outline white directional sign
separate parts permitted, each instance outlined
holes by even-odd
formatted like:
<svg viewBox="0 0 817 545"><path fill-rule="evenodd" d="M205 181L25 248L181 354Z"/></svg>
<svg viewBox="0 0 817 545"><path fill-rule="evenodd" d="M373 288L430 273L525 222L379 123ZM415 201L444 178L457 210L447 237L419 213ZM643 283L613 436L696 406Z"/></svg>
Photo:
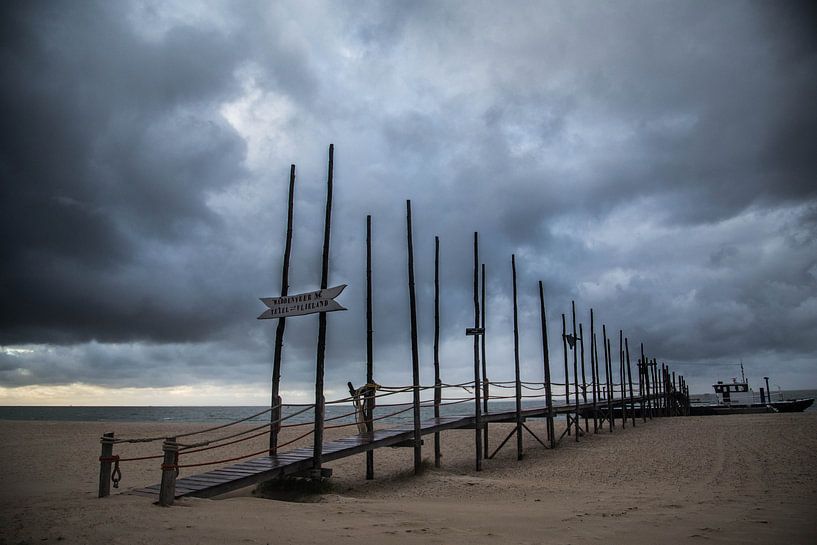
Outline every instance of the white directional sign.
<svg viewBox="0 0 817 545"><path fill-rule="evenodd" d="M269 319L303 315L315 313L348 310L334 300L348 285L344 284L332 288L283 297L259 298L269 308L260 315L257 319Z"/></svg>

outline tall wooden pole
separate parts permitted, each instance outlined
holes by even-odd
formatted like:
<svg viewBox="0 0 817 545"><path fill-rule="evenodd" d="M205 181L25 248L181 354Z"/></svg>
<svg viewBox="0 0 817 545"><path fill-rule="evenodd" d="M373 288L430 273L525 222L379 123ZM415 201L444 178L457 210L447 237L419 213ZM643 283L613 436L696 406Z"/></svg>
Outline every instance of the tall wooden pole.
<svg viewBox="0 0 817 545"><path fill-rule="evenodd" d="M433 360L435 377L434 404L434 414L435 418L440 418L441 389L441 384L439 354L440 318L440 291L439 256L440 252L439 241L439 237L435 235L435 264L434 297L434 316L435 314L434 329ZM439 432L435 432L434 437L434 445L435 467L440 467L441 463L441 437Z"/></svg>
<svg viewBox="0 0 817 545"><path fill-rule="evenodd" d="M316 476L320 476L325 409L324 386L325 353L326 345L327 313L322 311L319 315L319 326L316 365L315 414L313 445L313 470L315 470ZM334 144L329 145L329 157L327 181L327 195L325 213L324 235L322 261L321 290L328 288L330 237L333 187L333 166Z"/></svg>
<svg viewBox="0 0 817 545"><path fill-rule="evenodd" d="M565 315L561 314L562 324L562 337L563 343L564 365L565 395L565 402L566 406L570 406L570 384L568 366L568 357L567 352L568 348ZM566 433L570 437L572 424L570 417L567 415L567 424Z"/></svg>
<svg viewBox="0 0 817 545"><path fill-rule="evenodd" d="M539 280L540 312L540 319L542 331L543 353L545 399L547 410L547 419L548 437L552 450L556 445L555 432L553 418L553 407L549 358L549 351L547 329L546 309L545 307L543 283Z"/></svg>
<svg viewBox="0 0 817 545"><path fill-rule="evenodd" d="M579 323L579 335L580 351L582 375L582 398L585 405L587 404L587 387L585 365L585 352L584 343L583 324ZM586 410L584 419L585 423L585 431L589 431L588 419Z"/></svg>
<svg viewBox="0 0 817 545"><path fill-rule="evenodd" d="M646 359L645 359L643 343L640 343L640 349L641 357L639 361L640 379L640 392L642 400L641 407L643 423L647 421L647 398L645 397L648 393L647 387L646 370Z"/></svg>
<svg viewBox="0 0 817 545"><path fill-rule="evenodd" d="M484 262L481 267L482 274L481 279L481 325L483 332L480 339L481 343L483 398L482 400L484 413L488 413L488 404L490 392L489 389L489 380L487 376L486 337L486 315L487 311L486 296L486 270ZM488 441L489 437L488 423L484 422L483 438L484 456L488 458L489 452L489 445Z"/></svg>
<svg viewBox="0 0 817 545"><path fill-rule="evenodd" d="M607 340L607 370L610 374L610 427L615 430L616 422L615 413L613 409L615 406L615 399L616 389L613 380L613 345L609 338Z"/></svg>
<svg viewBox="0 0 817 545"><path fill-rule="evenodd" d="M371 215L367 215L366 222L366 311L367 333L367 385L365 391L367 395L365 405L365 413L366 427L371 439L373 432L373 422L375 398L373 371L373 310L372 287L372 252L371 229ZM374 463L373 450L367 450L366 455L366 479L370 480L374 478Z"/></svg>
<svg viewBox="0 0 817 545"><path fill-rule="evenodd" d="M475 423L475 467L476 471L481 471L482 467L483 448L482 445L482 424L480 400L480 341L478 335L474 335L473 346L474 368ZM474 328L479 328L480 322L479 287L479 236L476 231L474 234L474 266L473 289L474 317Z"/></svg>
<svg viewBox="0 0 817 545"><path fill-rule="evenodd" d="M614 427L613 420L612 393L613 393L611 373L610 352L610 347L609 340L606 334L606 325L602 323L605 367L605 372L607 395L606 395L608 411L608 430L612 433Z"/></svg>
<svg viewBox="0 0 817 545"><path fill-rule="evenodd" d="M593 433L599 433L599 427L598 386L597 382L598 366L595 353L596 340L595 319L593 315L593 310L591 307L590 312L590 379L593 390Z"/></svg>
<svg viewBox="0 0 817 545"><path fill-rule="evenodd" d="M631 370L631 363L629 351L628 340L627 338L624 339L625 345L625 353L627 368L627 375L629 384L630 404L631 423L634 428L636 426L635 405L633 388L633 384Z"/></svg>
<svg viewBox="0 0 817 545"><path fill-rule="evenodd" d="M575 301L571 301L572 315L572 335L574 340L573 351L573 366L574 378L575 408L574 426L575 426L575 439L578 443L580 434L579 413L579 396L578 389L579 385L578 378L578 342L576 322Z"/></svg>
<svg viewBox="0 0 817 545"><path fill-rule="evenodd" d="M626 428L627 415L626 404L626 382L624 360L623 330L620 330L619 341L619 356L620 364L619 369L621 398L622 418L622 429Z"/></svg>
<svg viewBox="0 0 817 545"><path fill-rule="evenodd" d="M414 465L415 475L422 472L422 442L420 426L420 387L418 341L415 286L412 227L411 203L408 199L406 203L407 217L407 242L408 264L408 282L409 294L412 361L413 395L414 452Z"/></svg>
<svg viewBox="0 0 817 545"><path fill-rule="evenodd" d="M515 255L512 254L512 271L513 315L514 337L514 353L516 414L517 460L523 459L523 444L522 431L521 380L519 356L518 312L517 299L517 289L516 274Z"/></svg>
<svg viewBox="0 0 817 545"><path fill-rule="evenodd" d="M278 321L275 340L272 379L269 446L269 454L274 455L277 451L277 442L280 425L282 400L279 394L283 341L286 318L282 317ZM290 168L288 203L287 226L281 284L281 296L287 296L289 285L288 279L293 229L295 167L293 163Z"/></svg>

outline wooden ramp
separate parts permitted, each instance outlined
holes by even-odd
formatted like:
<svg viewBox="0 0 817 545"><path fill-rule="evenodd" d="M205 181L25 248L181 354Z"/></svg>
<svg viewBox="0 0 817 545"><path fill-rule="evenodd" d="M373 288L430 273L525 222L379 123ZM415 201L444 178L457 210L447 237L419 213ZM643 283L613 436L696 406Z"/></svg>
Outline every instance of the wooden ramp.
<svg viewBox="0 0 817 545"><path fill-rule="evenodd" d="M303 447L294 450L254 459L191 476L176 479L175 497L212 497L268 480L305 473L313 467L313 447ZM413 441L413 428L400 427L392 429L375 430L372 435L361 434L324 443L321 462L325 463L344 458L373 449L398 445L407 441ZM425 434L467 426L469 421L473 424L474 416L449 416L429 419L422 422L422 433ZM158 499L160 485L156 484L142 489L132 490L136 494L154 496Z"/></svg>
<svg viewBox="0 0 817 545"><path fill-rule="evenodd" d="M313 466L313 447L303 447L274 455L257 458L203 473L177 479L175 486L175 497L212 497L268 480L307 473ZM360 434L324 443L321 464L379 448L399 446L413 446L414 432L412 422L403 426L389 429L375 430L372 435ZM421 422L421 436L451 429L475 429L477 419L472 415L448 416L427 419ZM482 423L516 422L516 410L484 413L481 418ZM578 409L580 414L593 409L592 403L584 403L553 406L554 414L572 414ZM547 417L547 408L541 407L521 410L522 419ZM131 492L158 498L161 485L157 484L145 488L132 490ZM638 396L631 401L637 403L647 398ZM622 399L615 399L612 404L621 406Z"/></svg>

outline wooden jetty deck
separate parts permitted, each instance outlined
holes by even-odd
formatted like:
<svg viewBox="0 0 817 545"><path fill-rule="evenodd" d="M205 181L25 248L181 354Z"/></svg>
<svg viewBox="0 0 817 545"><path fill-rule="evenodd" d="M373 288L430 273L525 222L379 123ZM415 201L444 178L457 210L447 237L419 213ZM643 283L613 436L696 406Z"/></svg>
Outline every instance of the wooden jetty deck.
<svg viewBox="0 0 817 545"><path fill-rule="evenodd" d="M264 481L307 473L313 466L313 449L310 445L274 455L264 456L199 474L175 479L175 498L190 497L206 498L216 496ZM414 428L410 422L405 426L376 430L371 434L364 433L323 443L321 463L330 462L379 448L403 446L413 447ZM426 435L453 429L475 429L476 419L474 414L458 416L443 416L426 419L420 424L421 434ZM490 423L515 423L517 418L516 410L484 413L480 418L483 425ZM554 415L574 415L578 406L580 413L594 410L593 404L584 402L577 404L553 406ZM521 414L523 420L530 418L547 418L548 412L545 407L522 409ZM159 497L160 485L156 484L145 488L133 490L136 494ZM632 399L626 398L624 404L647 402L648 396L637 396ZM612 404L620 408L623 400L615 399Z"/></svg>

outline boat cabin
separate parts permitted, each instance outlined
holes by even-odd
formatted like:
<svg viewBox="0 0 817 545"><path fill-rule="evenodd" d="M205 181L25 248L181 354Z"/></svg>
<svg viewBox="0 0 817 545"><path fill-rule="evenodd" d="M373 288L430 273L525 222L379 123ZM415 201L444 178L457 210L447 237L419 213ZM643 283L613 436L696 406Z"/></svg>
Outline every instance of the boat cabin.
<svg viewBox="0 0 817 545"><path fill-rule="evenodd" d="M753 402L748 383L744 382L738 382L734 378L732 383L725 383L719 380L713 387L718 398L718 403L725 405L732 405L733 403L744 404ZM747 395L733 395L734 394L749 394Z"/></svg>

